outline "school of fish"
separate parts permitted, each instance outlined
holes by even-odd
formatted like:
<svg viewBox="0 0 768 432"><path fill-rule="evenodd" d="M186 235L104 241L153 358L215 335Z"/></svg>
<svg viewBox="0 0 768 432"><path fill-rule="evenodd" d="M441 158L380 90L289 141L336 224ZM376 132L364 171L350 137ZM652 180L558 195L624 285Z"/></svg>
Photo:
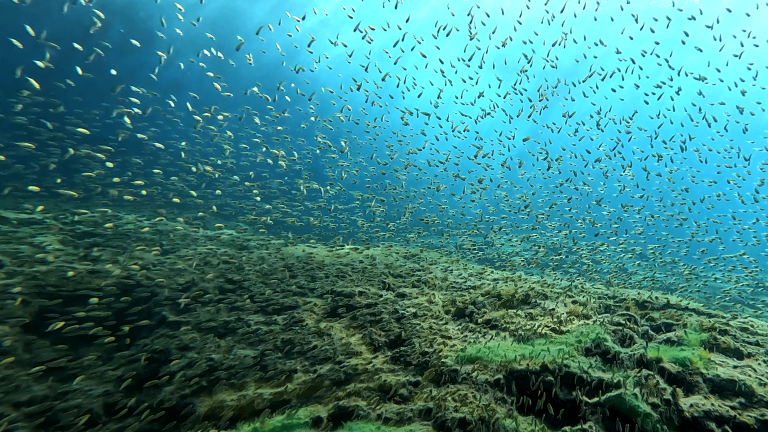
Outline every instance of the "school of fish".
<svg viewBox="0 0 768 432"><path fill-rule="evenodd" d="M433 2L430 7L404 0L333 2L323 8L307 3L265 6L252 17L222 17L222 6L213 0L136 2L10 0L0 10L19 24L3 27L4 102L0 119L0 197L4 207L41 213L66 209L74 216L117 211L149 215L159 221L175 221L179 230L250 230L300 243L365 244L392 242L438 249L503 269L575 275L586 279L615 281L707 299L712 304L761 315L766 311L765 278L768 235L766 176L765 95L766 2L739 2L731 7L710 7L683 0L657 2L638 11L637 1L531 0L491 6L480 2ZM52 16L67 29L48 30L33 19L42 13ZM132 34L128 18L143 22ZM153 235L151 223L136 235Z"/></svg>

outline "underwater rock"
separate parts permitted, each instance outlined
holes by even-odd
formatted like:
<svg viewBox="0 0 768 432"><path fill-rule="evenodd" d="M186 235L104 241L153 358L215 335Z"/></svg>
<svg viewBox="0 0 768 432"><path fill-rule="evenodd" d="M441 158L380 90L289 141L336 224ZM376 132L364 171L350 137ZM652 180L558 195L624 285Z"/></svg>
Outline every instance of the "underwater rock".
<svg viewBox="0 0 768 432"><path fill-rule="evenodd" d="M394 245L359 248L293 245L266 236L222 230L192 232L166 229L174 223L112 213L115 228L92 237L80 233L101 224L99 220L56 218L58 246L45 252L56 259L35 259L52 222L31 224L9 234L1 283L7 287L0 295L12 307L2 309L1 414L9 426L56 431L82 427L132 431L234 428L238 424L309 406L322 407L324 414L306 419L306 427L336 429L359 419L401 426L424 422L439 430L511 430L535 418L539 428L558 430L612 430L617 427L651 431L689 427L716 429L737 423L753 429L768 426L766 366L752 360L768 345L768 325L713 311L692 301L662 294L576 281L569 284L465 263L436 253L422 254ZM153 225L158 235L136 235L135 226Z"/></svg>

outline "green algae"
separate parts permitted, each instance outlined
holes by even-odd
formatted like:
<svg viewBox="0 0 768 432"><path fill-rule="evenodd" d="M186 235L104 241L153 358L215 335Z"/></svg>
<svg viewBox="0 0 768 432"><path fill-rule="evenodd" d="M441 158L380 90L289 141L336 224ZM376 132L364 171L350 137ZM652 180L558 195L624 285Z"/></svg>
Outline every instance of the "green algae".
<svg viewBox="0 0 768 432"><path fill-rule="evenodd" d="M288 412L274 416L261 418L257 420L249 422L245 422L238 425L234 432L307 432L311 431L310 422L311 417L317 412L308 408L303 408L298 410Z"/></svg>
<svg viewBox="0 0 768 432"><path fill-rule="evenodd" d="M515 414L514 416L499 421L498 428L503 432L528 432L547 431L550 429L540 420L533 416L523 416Z"/></svg>
<svg viewBox="0 0 768 432"><path fill-rule="evenodd" d="M273 416L261 418L254 421L241 423L231 432L310 432L313 430L310 424L311 419L315 416L320 414L320 410L308 408L302 408ZM417 425L393 426L385 426L380 423L369 421L359 420L346 423L336 431L349 432L425 432L431 430L429 426Z"/></svg>
<svg viewBox="0 0 768 432"><path fill-rule="evenodd" d="M699 369L705 369L710 366L711 354L701 348L697 348L682 346L654 345L649 348L649 357L654 360L661 361L674 364L681 367L691 367Z"/></svg>
<svg viewBox="0 0 768 432"><path fill-rule="evenodd" d="M463 348L460 353L455 356L455 361L460 364L479 363L505 363L523 360L563 361L583 356L582 351L587 345L600 342L607 343L611 341L610 337L604 330L597 326L586 326L558 336L549 338L545 337L536 339L529 342L494 342L483 344L470 345Z"/></svg>
<svg viewBox="0 0 768 432"><path fill-rule="evenodd" d="M678 341L680 345L658 344L650 345L648 349L648 355L650 359L657 361L674 364L680 367L704 370L709 368L711 364L711 354L702 347L709 338L708 334L701 331L694 327L690 330L684 330Z"/></svg>
<svg viewBox="0 0 768 432"><path fill-rule="evenodd" d="M424 432L432 430L430 427L421 425L389 426L386 426L376 422L364 421L355 421L346 424L338 430L342 432Z"/></svg>
<svg viewBox="0 0 768 432"><path fill-rule="evenodd" d="M627 417L636 421L642 430L647 431L654 431L672 429L670 424L665 424L649 405L643 402L637 394L624 390L620 390L608 394L602 397L602 401L608 408L619 411Z"/></svg>

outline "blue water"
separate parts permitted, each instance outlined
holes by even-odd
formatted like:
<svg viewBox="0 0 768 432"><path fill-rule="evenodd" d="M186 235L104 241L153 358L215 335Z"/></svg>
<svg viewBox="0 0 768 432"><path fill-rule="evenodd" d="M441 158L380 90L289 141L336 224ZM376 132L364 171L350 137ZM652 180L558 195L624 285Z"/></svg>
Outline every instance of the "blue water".
<svg viewBox="0 0 768 432"><path fill-rule="evenodd" d="M182 1L179 9L170 1L37 2L5 2L0 7L0 26L4 35L0 71L3 106L3 169L0 179L8 197L22 202L43 197L69 205L54 189L75 190L81 207L109 205L144 214L163 209L168 216L186 218L201 212L211 215L209 227L219 222L277 236L338 243L395 242L434 248L499 267L535 273L559 273L671 291L701 289L712 292L765 287L766 226L764 173L766 164L765 87L766 2L707 1L425 2ZM80 155L103 144L114 167L105 170L99 157ZM13 142L36 142L36 153L19 149ZM43 189L36 195L25 189L31 183ZM33 61L46 60L52 67L39 68ZM71 147L76 156L63 158Z"/></svg>

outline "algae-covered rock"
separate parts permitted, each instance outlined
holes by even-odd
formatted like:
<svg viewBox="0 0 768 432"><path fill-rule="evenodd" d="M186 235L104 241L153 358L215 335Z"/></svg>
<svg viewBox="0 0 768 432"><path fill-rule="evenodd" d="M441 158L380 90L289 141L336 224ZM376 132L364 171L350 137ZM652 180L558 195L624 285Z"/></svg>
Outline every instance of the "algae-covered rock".
<svg viewBox="0 0 768 432"><path fill-rule="evenodd" d="M284 431L397 427L451 431L569 430L573 431L711 429L738 426L750 429L768 427L766 367L758 361L768 345L768 326L758 321L733 318L687 300L626 288L500 271L431 252L393 245L363 247L296 243L239 231L179 229L179 222L108 212L75 217L37 215L19 219L24 230L8 231L2 251L0 329L0 414L11 430L67 431L82 429L129 432L246 428Z"/></svg>
<svg viewBox="0 0 768 432"><path fill-rule="evenodd" d="M309 432L319 429L327 429L331 427L338 432L428 432L432 430L428 423L424 424L402 425L398 426L386 425L373 421L357 420L334 424L328 417L333 415L334 407L327 410L318 406L303 408L294 410L274 416L266 415L257 420L242 423L230 432Z"/></svg>
<svg viewBox="0 0 768 432"><path fill-rule="evenodd" d="M636 394L627 392L626 390L618 390L600 397L598 401L608 408L616 411L622 415L626 420L632 421L639 426L640 430L648 432L667 429L662 423L659 416Z"/></svg>
<svg viewBox="0 0 768 432"><path fill-rule="evenodd" d="M582 351L587 345L598 342L607 342L611 339L600 327L594 326L573 329L562 335L549 338L540 338L527 342L518 343L506 341L502 341L466 346L456 356L455 361L461 364L481 362L486 363L512 363L526 361L557 362L583 356Z"/></svg>
<svg viewBox="0 0 768 432"><path fill-rule="evenodd" d="M319 415L319 408L303 408L272 416L267 413L257 420L245 422L237 426L232 432L309 432L312 430L311 421L314 416Z"/></svg>

